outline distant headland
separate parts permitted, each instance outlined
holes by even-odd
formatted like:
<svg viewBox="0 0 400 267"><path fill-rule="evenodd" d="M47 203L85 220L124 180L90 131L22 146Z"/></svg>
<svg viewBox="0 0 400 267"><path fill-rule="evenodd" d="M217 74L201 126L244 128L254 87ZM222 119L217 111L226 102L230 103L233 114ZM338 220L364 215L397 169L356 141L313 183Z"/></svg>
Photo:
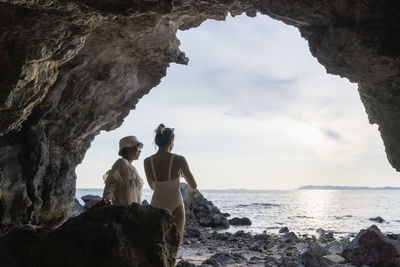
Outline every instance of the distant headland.
<svg viewBox="0 0 400 267"><path fill-rule="evenodd" d="M302 186L294 190L400 190L400 187L392 187L388 186L384 187L378 187L352 186L321 186L309 185L305 185L307 186Z"/></svg>

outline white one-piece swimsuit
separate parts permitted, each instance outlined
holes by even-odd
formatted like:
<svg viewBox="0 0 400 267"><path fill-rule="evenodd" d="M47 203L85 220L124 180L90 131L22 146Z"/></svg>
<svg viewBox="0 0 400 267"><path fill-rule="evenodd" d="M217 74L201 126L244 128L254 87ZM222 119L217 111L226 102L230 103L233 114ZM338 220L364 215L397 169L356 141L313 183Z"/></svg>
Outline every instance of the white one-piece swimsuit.
<svg viewBox="0 0 400 267"><path fill-rule="evenodd" d="M162 181L158 181L156 175L153 161L153 157L151 157L151 166L153 174L155 187L151 202L151 205L156 207L163 208L167 209L171 211L171 213L178 207L183 204L182 197L180 191L180 179L179 177L175 179L171 180L171 172L174 155L173 153L169 163L168 176L168 180Z"/></svg>

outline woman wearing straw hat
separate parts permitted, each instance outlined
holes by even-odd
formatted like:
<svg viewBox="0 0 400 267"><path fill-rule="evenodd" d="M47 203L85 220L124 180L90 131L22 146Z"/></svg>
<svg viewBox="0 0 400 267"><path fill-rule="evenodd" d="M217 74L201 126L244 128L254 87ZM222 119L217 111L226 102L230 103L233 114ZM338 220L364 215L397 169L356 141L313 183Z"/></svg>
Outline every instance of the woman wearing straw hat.
<svg viewBox="0 0 400 267"><path fill-rule="evenodd" d="M102 202L107 204L128 205L134 202L141 204L143 181L139 175L135 167L131 164L133 160L137 160L139 158L143 144L134 136L126 136L119 141L119 151L118 155L121 156L113 165L111 169L103 176L105 185Z"/></svg>

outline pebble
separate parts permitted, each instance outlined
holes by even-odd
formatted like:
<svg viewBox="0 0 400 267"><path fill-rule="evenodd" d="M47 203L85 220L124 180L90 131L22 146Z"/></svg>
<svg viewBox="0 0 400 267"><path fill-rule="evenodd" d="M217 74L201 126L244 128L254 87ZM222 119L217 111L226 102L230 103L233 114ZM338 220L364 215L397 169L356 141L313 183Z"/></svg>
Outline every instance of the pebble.
<svg viewBox="0 0 400 267"><path fill-rule="evenodd" d="M332 264L340 264L345 262L345 259L339 255L335 254L328 254L330 255L326 255L322 257L327 263Z"/></svg>
<svg viewBox="0 0 400 267"><path fill-rule="evenodd" d="M375 221L373 222L381 223L385 222L385 220L379 216L378 216L374 218L369 218L370 221Z"/></svg>
<svg viewBox="0 0 400 267"><path fill-rule="evenodd" d="M288 233L289 231L288 227L282 227L279 231L279 233Z"/></svg>

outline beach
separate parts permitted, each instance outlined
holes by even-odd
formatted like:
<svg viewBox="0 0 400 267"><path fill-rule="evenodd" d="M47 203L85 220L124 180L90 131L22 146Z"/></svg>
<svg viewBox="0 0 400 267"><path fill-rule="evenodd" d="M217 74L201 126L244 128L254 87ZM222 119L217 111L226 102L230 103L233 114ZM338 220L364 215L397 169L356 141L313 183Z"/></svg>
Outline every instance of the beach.
<svg viewBox="0 0 400 267"><path fill-rule="evenodd" d="M334 264L341 266L355 266L342 256L353 253L349 249L358 238L361 229L367 229L380 238L391 241L398 239L399 219L398 212L399 208L394 200L399 197L400 191L395 190L390 192L376 191L368 192L360 190L347 191L343 190L288 190L284 191L220 190L201 190L202 194L197 194L187 205L186 210L188 219L182 243L180 247L176 261L177 266L314 266L326 266ZM77 196L88 193L101 193L101 189L85 190L77 190ZM244 225L234 225L232 218L249 219L242 221ZM144 190L143 199L150 199L152 193L148 190ZM296 198L301 198L302 202L295 202Z"/></svg>

